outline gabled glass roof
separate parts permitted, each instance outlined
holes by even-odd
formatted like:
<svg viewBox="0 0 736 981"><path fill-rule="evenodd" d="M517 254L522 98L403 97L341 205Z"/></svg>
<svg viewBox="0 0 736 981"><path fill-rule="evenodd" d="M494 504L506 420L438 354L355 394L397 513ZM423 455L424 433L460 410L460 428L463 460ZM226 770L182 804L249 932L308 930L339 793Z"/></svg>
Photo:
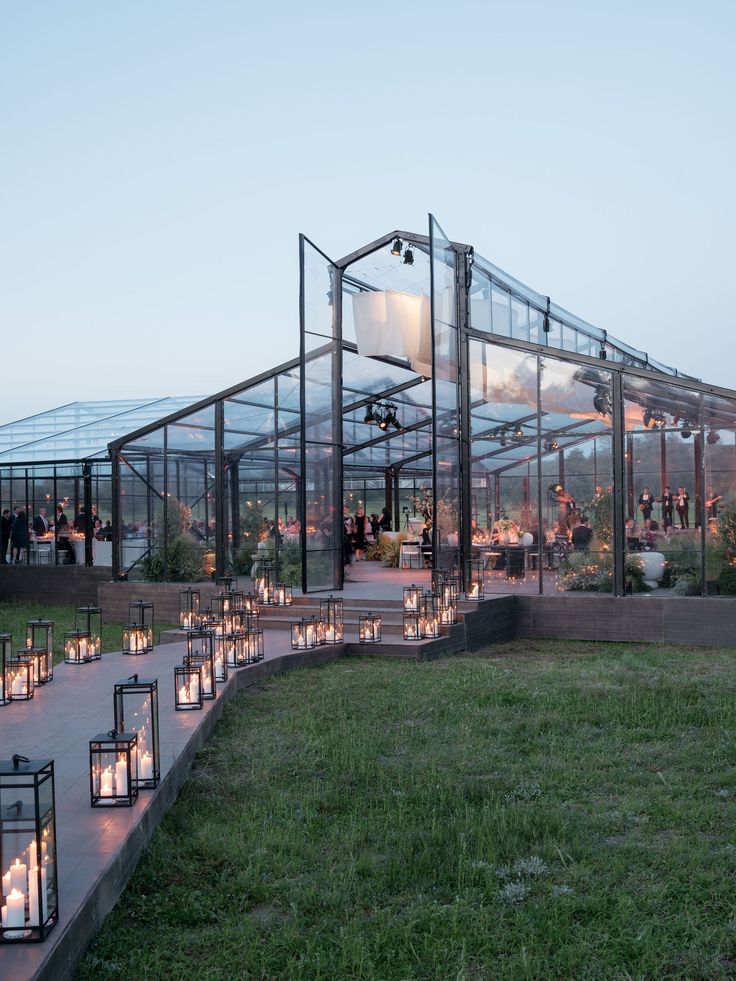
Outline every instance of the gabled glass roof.
<svg viewBox="0 0 736 981"><path fill-rule="evenodd" d="M116 401L74 402L0 427L0 464L48 462L76 460L107 459L107 447L111 441L198 401L195 396L181 396Z"/></svg>

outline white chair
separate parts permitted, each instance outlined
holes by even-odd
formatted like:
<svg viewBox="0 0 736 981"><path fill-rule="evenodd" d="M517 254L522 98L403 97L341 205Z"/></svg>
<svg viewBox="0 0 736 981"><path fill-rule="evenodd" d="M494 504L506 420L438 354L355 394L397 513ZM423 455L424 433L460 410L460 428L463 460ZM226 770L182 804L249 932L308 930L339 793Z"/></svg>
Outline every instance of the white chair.
<svg viewBox="0 0 736 981"><path fill-rule="evenodd" d="M419 541L402 541L400 548L400 568L405 569L418 569L422 567L422 556Z"/></svg>

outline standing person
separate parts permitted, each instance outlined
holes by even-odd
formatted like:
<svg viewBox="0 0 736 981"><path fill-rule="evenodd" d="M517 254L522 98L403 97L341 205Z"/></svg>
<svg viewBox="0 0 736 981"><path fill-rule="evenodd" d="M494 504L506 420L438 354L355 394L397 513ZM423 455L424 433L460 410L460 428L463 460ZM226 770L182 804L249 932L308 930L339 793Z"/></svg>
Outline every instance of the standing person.
<svg viewBox="0 0 736 981"><path fill-rule="evenodd" d="M358 507L356 514L354 523L355 533L355 551L356 561L363 561L365 556L365 551L367 544L367 531L368 519L363 509Z"/></svg>
<svg viewBox="0 0 736 981"><path fill-rule="evenodd" d="M7 508L2 511L2 515L0 521L0 564L8 564L7 559L7 552L10 539L12 523L11 511Z"/></svg>
<svg viewBox="0 0 736 981"><path fill-rule="evenodd" d="M722 499L722 495L716 495L712 487L707 489L706 506L707 511L706 512L708 519L713 520L717 519L718 515L718 502Z"/></svg>
<svg viewBox="0 0 736 981"><path fill-rule="evenodd" d="M683 487L678 487L677 494L675 497L675 504L679 519L681 529L685 529L689 528L689 495Z"/></svg>
<svg viewBox="0 0 736 981"><path fill-rule="evenodd" d="M57 552L66 552L67 557L66 564L76 564L76 559L73 544L70 538L71 531L68 519L61 505L57 507L56 514Z"/></svg>
<svg viewBox="0 0 736 981"><path fill-rule="evenodd" d="M384 507L382 510L381 515L379 519L379 525L380 531L391 531L392 523L388 508Z"/></svg>
<svg viewBox="0 0 736 981"><path fill-rule="evenodd" d="M661 496L662 515L664 528L665 531L673 525L673 517L674 499L669 487L670 486L665 486L664 490Z"/></svg>
<svg viewBox="0 0 736 981"><path fill-rule="evenodd" d="M23 561L26 552L29 546L29 533L27 517L25 510L20 509L17 513L11 529L10 541L11 551L11 563L17 564Z"/></svg>
<svg viewBox="0 0 736 981"><path fill-rule="evenodd" d="M353 519L349 512L349 508L344 505L343 512L343 563L345 568L352 564L354 552L353 552L355 537L355 532Z"/></svg>
<svg viewBox="0 0 736 981"><path fill-rule="evenodd" d="M642 513L645 522L650 520L654 504L654 497L650 492L648 487L645 486L638 500L639 508Z"/></svg>
<svg viewBox="0 0 736 981"><path fill-rule="evenodd" d="M47 519L45 508L40 508L38 515L34 518L33 527L34 534L38 537L44 536L48 533L49 527L49 523Z"/></svg>

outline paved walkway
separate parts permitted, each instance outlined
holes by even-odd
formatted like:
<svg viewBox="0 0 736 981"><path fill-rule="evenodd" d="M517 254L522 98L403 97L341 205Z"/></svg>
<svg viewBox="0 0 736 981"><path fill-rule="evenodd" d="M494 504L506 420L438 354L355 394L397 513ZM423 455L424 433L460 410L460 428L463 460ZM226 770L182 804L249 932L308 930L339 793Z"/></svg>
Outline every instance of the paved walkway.
<svg viewBox="0 0 736 981"><path fill-rule="evenodd" d="M192 756L208 735L226 700L245 682L237 674L254 671L259 665L231 671L227 686L221 686L217 700L205 702L204 711L177 712L174 708L174 665L180 662L186 645L177 643L157 647L151 654L135 657L105 653L100 661L78 666L56 665L54 681L37 690L33 699L0 707L0 758L10 759L15 752L33 759L53 758L55 770L60 919L43 944L0 945L0 980L17 981L38 977L60 978L66 976L67 965L74 963L78 949L89 941L89 924L80 929L80 912L85 904L84 917L90 917L90 897L105 879L106 895L94 901L93 933L113 904L142 847L176 795ZM109 810L90 807L88 742L93 737L114 727L113 685L135 671L142 677L158 677L162 784L154 791L141 791L135 807ZM265 631L266 662L291 653L289 631ZM180 773L171 774L178 761Z"/></svg>

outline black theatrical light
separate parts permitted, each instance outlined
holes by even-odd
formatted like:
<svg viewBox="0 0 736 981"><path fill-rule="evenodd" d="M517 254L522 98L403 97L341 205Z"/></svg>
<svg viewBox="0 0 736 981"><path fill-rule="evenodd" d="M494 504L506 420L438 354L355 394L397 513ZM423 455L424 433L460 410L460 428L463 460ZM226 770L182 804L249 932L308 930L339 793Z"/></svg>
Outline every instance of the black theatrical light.
<svg viewBox="0 0 736 981"><path fill-rule="evenodd" d="M394 241L391 251L392 256L397 256L401 255L402 249L402 245L401 240L397 237Z"/></svg>
<svg viewBox="0 0 736 981"><path fill-rule="evenodd" d="M550 452L555 451L560 449L560 444L555 438L544 440L544 447L545 451Z"/></svg>
<svg viewBox="0 0 736 981"><path fill-rule="evenodd" d="M377 424L379 429L383 431L387 431L389 424L387 417L381 417Z"/></svg>
<svg viewBox="0 0 736 981"><path fill-rule="evenodd" d="M600 350L599 351L599 355L598 355L601 360L606 360L607 358L607 352L605 346L601 346Z"/></svg>
<svg viewBox="0 0 736 981"><path fill-rule="evenodd" d="M683 423L680 434L683 439L688 439L692 437L692 431L687 423Z"/></svg>
<svg viewBox="0 0 736 981"><path fill-rule="evenodd" d="M710 430L706 437L706 442L710 445L714 445L719 442L720 436L718 432L714 430Z"/></svg>
<svg viewBox="0 0 736 981"><path fill-rule="evenodd" d="M412 250L410 247L406 247L404 254L404 264L413 265L414 259L414 255Z"/></svg>
<svg viewBox="0 0 736 981"><path fill-rule="evenodd" d="M373 407L373 403L368 403L367 406L365 415L363 420L365 424L369 424L371 425L376 423L376 419L374 413Z"/></svg>
<svg viewBox="0 0 736 981"><path fill-rule="evenodd" d="M524 437L524 431L523 426L517 425L514 431L514 436L519 439Z"/></svg>
<svg viewBox="0 0 736 981"><path fill-rule="evenodd" d="M643 424L646 428L650 428L652 420L652 413L648 408L643 411L642 418Z"/></svg>
<svg viewBox="0 0 736 981"><path fill-rule="evenodd" d="M594 407L599 414L605 416L610 415L612 410L610 393L606 385L598 385L593 400Z"/></svg>

